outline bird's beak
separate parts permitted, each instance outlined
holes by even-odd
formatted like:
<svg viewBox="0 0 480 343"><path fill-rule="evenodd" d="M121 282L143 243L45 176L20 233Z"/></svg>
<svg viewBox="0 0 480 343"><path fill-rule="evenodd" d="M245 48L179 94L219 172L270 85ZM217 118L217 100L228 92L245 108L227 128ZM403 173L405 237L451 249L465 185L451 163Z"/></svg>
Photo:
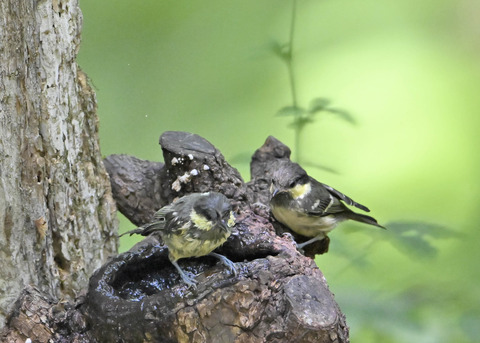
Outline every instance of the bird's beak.
<svg viewBox="0 0 480 343"><path fill-rule="evenodd" d="M279 191L279 189L275 186L273 182L270 185L270 190L269 188L272 197L274 197Z"/></svg>

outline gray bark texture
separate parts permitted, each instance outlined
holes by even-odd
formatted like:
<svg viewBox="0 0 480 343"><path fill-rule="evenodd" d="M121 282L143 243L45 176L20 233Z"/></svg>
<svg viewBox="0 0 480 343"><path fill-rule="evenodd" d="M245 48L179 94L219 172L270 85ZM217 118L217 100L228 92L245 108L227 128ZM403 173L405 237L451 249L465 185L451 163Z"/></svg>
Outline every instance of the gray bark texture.
<svg viewBox="0 0 480 343"><path fill-rule="evenodd" d="M93 271L102 265L117 249L117 222L109 179L102 162L98 142L98 124L95 95L87 82L87 77L78 67L75 59L79 48L82 17L77 1L47 0L2 0L0 4L0 236L0 329L4 324L5 318L19 296L26 296L23 290L28 284L52 301L68 301L75 298L86 286ZM26 339L32 332L23 332Z"/></svg>

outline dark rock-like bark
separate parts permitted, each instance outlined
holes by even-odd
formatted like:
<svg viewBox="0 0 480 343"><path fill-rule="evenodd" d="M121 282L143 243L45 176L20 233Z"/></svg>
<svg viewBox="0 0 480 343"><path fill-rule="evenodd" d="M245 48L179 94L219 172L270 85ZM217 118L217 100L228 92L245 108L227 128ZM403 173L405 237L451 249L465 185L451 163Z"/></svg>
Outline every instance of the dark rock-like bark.
<svg viewBox="0 0 480 343"><path fill-rule="evenodd" d="M167 204L160 195L161 191L160 173L164 165L164 163L141 160L132 156L124 155L110 155L104 159L104 164L110 177L113 195L116 200L118 210L126 216L134 225L139 225L148 222L152 219L153 210L158 209Z"/></svg>
<svg viewBox="0 0 480 343"><path fill-rule="evenodd" d="M245 185L237 171L228 164L216 148L200 136L182 132L166 132L160 138L165 164L159 171L158 178L151 175L150 179L159 180L162 202L169 203L175 198L193 192L217 191L223 193L237 205L237 221L232 234L225 244L217 250L235 262L241 271L234 277L209 257L181 260L182 267L195 275L199 284L197 289L188 289L168 259L166 248L152 235L127 252L118 256L103 267L92 277L84 309L96 337L102 341L114 341L120 334L126 341L199 342L348 342L348 334L345 319L329 291L322 274L311 260L298 252L290 235L278 235L289 230L272 220L268 208L270 179L277 161L290 158L290 149L272 136L252 156L252 181ZM107 157L107 169L112 179L114 194L123 197L118 203L131 203L118 208L135 208L140 201L134 196L123 196L147 185L138 166L154 171L153 162L139 162L127 156ZM138 220L138 212L144 212L141 218L148 218L158 207L148 209L154 202L144 202L135 214L123 213L132 220ZM112 158L123 160L119 163L109 163ZM121 174L114 166L121 166ZM138 185L130 185L133 179ZM121 184L120 191L114 190ZM115 180L121 176L122 182Z"/></svg>
<svg viewBox="0 0 480 343"><path fill-rule="evenodd" d="M275 169L275 165L278 161L289 160L290 158L291 152L290 148L285 145L273 136L269 136L263 145L263 146L256 150L252 157L250 168L251 180L247 185L250 191L254 194L253 199L253 203L261 203L265 205L269 205L270 196L270 192L269 188L271 183L272 176Z"/></svg>
<svg viewBox="0 0 480 343"><path fill-rule="evenodd" d="M221 192L226 196L231 199L234 204L238 205L242 202L247 201L246 189L242 178L238 171L227 163L221 153L209 142L203 138L195 134L185 132L171 131L167 131L160 136L160 144L162 148L166 168L162 170L160 176L162 180L162 197L169 203L174 199L193 192L201 192L214 191Z"/></svg>
<svg viewBox="0 0 480 343"><path fill-rule="evenodd" d="M166 249L155 243L153 238L149 238L130 251L119 256L102 268L91 280L85 311L92 324L93 334L100 342L111 342L121 337L128 342L149 341L160 342L348 342L348 331L345 325L345 320L328 289L322 274L311 259L305 258L296 253L292 244L288 245L279 238L273 237L268 245L259 240L251 245L266 244L268 248L252 251L244 259L238 251L228 257L235 259L240 271L237 276L233 276L209 258L201 258L186 262L187 270L198 274L199 287L188 290L168 260ZM263 231L263 226L251 227L252 231Z"/></svg>
<svg viewBox="0 0 480 343"><path fill-rule="evenodd" d="M167 131L160 136L160 143L164 157L165 164L157 162L144 161L128 155L112 155L107 157L104 162L111 179L113 194L117 200L118 208L132 223L139 225L149 222L156 210L170 203L175 199L189 193L198 192L216 191L225 194L237 209L239 205L247 203L247 190L238 171L227 163L221 153L209 142L196 134L174 131Z"/></svg>

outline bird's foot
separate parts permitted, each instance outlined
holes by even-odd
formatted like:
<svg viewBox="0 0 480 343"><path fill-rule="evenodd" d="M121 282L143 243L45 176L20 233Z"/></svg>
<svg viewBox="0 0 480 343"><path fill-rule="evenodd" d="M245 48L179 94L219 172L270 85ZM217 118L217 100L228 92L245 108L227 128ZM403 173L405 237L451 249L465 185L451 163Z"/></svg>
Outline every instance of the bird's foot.
<svg viewBox="0 0 480 343"><path fill-rule="evenodd" d="M234 262L233 262L226 257L217 253L212 252L208 255L215 257L219 259L221 263L227 267L234 276L236 276L238 272L237 268Z"/></svg>
<svg viewBox="0 0 480 343"><path fill-rule="evenodd" d="M180 267L176 261L171 260L172 263L175 267L179 273L183 281L187 284L188 288L191 288L196 289L196 282L193 278L193 277L188 276Z"/></svg>
<svg viewBox="0 0 480 343"><path fill-rule="evenodd" d="M182 279L187 286L189 288L196 289L197 285L197 282L195 280L184 273L185 274L180 274L182 278Z"/></svg>
<svg viewBox="0 0 480 343"><path fill-rule="evenodd" d="M299 244L297 243L296 245L299 250L304 248L304 247L308 245L324 238L325 237L322 233L322 235L317 236L305 242Z"/></svg>

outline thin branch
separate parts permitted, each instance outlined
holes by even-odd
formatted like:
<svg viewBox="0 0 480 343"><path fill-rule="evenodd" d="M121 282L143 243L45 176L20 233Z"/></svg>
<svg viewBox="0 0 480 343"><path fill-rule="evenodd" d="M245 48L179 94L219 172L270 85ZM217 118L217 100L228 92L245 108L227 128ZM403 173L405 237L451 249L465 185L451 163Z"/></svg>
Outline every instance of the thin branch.
<svg viewBox="0 0 480 343"><path fill-rule="evenodd" d="M293 52L294 34L295 30L296 10L296 0L293 0L291 23L290 30L288 48L289 58L287 61L287 66L289 77L292 96L292 105L296 108L298 104L297 102L296 87L294 78L293 63Z"/></svg>
<svg viewBox="0 0 480 343"><path fill-rule="evenodd" d="M289 57L287 60L287 68L289 77L292 100L292 104L294 108L298 107L298 105L294 75L293 66L293 48L295 28L296 16L296 6L297 0L292 0L292 12L289 37L288 50ZM300 164L300 138L303 125L295 125L294 134L294 140L295 160ZM298 122L296 123L299 124L300 117L293 120Z"/></svg>

